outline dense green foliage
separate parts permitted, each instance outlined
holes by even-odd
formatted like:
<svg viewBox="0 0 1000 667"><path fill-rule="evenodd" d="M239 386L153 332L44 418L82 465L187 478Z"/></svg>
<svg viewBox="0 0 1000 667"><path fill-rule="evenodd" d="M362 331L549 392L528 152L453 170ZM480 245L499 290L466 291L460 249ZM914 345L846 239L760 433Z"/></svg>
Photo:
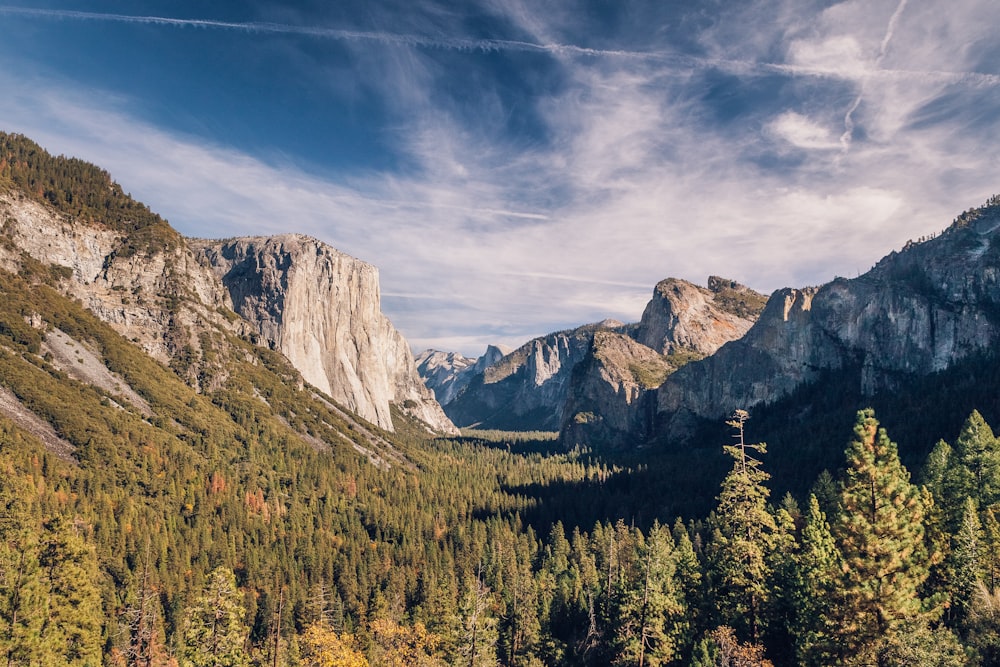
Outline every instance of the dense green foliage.
<svg viewBox="0 0 1000 667"><path fill-rule="evenodd" d="M0 188L12 188L39 201L48 203L61 213L104 226L122 234L126 238L118 254L129 256L139 251L148 252L177 247L181 238L162 218L124 192L106 171L79 159L52 156L35 143L21 135L0 132Z"/></svg>

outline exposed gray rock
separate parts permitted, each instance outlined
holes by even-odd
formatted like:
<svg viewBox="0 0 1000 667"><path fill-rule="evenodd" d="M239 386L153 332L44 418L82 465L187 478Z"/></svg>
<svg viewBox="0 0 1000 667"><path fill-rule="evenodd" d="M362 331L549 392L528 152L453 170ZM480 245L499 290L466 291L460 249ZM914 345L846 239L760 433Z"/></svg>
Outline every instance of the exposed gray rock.
<svg viewBox="0 0 1000 667"><path fill-rule="evenodd" d="M445 352L429 349L417 355L415 359L418 372L425 383L434 393L437 400L443 407L449 404L469 383L476 373L482 373L485 369L499 361L502 357L511 352L511 348L501 345L489 345L483 355L474 360L454 352Z"/></svg>
<svg viewBox="0 0 1000 667"><path fill-rule="evenodd" d="M712 354L725 343L740 338L750 329L765 304L763 295L733 281L711 276L707 289L677 278L668 278L655 285L652 297L631 337L606 335L595 336L590 353L573 375L560 436L564 446L584 445L618 448L643 444L653 426L656 404L656 389L672 373L689 362Z"/></svg>
<svg viewBox="0 0 1000 667"><path fill-rule="evenodd" d="M839 278L817 289L784 289L773 293L761 318L743 338L723 346L712 357L690 364L673 375L657 390L661 435L679 434L678 424L692 415L718 420L738 409L773 402L816 378L825 370L860 367L859 390L866 396L910 377L931 374L997 344L1000 328L1000 201L993 200L988 206L965 213L940 236L920 243L910 243L900 252L892 252L867 273L853 280Z"/></svg>
<svg viewBox="0 0 1000 667"><path fill-rule="evenodd" d="M588 353L594 333L601 330L622 330L625 325L615 320L607 320L572 330L554 333L530 341L474 375L467 385L444 409L457 425L516 430L559 430L574 368Z"/></svg>
<svg viewBox="0 0 1000 667"><path fill-rule="evenodd" d="M181 350L187 348L196 353L202 348L199 335L207 323L236 331L240 326L227 320L217 312L229 303L225 292L211 271L203 267L175 232L176 244L155 251L121 252L126 240L122 235L97 225L80 224L42 204L12 193L0 193L0 219L5 219L4 234L12 243L0 249L0 266L18 272L23 252L41 263L69 269L60 286L69 296L76 298L125 337L133 340L159 361L167 363ZM196 386L198 377L194 374L188 379Z"/></svg>
<svg viewBox="0 0 1000 667"><path fill-rule="evenodd" d="M634 444L632 440L637 433L644 433L650 427L655 407L655 392L651 391L674 369L667 357L621 333L601 331L595 333L590 351L574 370L572 385L564 410L565 419L561 429L561 439L568 447L580 443L600 443L603 447L624 448Z"/></svg>
<svg viewBox="0 0 1000 667"><path fill-rule="evenodd" d="M409 347L380 311L377 269L305 237L292 236L232 242L224 252L222 242L186 241L169 229L170 243L154 248L127 249L129 238L101 226L73 220L40 203L11 192L0 193L0 215L8 242L0 248L0 266L18 272L25 254L47 266L61 267L61 289L161 362L173 363L181 356L202 360L203 335L212 330L257 335L287 356L306 379L351 410L387 430L392 430L390 402L439 432L457 433L417 374ZM226 379L224 366L205 374L196 362L188 365L173 364L197 388L205 377L216 387ZM215 267L204 258L217 244ZM225 316L229 309L237 310L244 320Z"/></svg>
<svg viewBox="0 0 1000 667"><path fill-rule="evenodd" d="M285 355L309 383L349 409L386 430L393 430L390 403L439 432L454 434L456 430L420 378L407 343L380 310L380 292L377 269L310 237L291 234L272 237L256 237L217 241L189 240L190 245L198 249L226 288L235 310L268 344Z"/></svg>
<svg viewBox="0 0 1000 667"><path fill-rule="evenodd" d="M678 278L668 278L655 285L652 298L645 309L635 335L637 341L664 354L680 350L696 352L702 355L710 355L725 343L742 337L753 325L763 308L766 298L754 291L733 281L711 276L708 289Z"/></svg>

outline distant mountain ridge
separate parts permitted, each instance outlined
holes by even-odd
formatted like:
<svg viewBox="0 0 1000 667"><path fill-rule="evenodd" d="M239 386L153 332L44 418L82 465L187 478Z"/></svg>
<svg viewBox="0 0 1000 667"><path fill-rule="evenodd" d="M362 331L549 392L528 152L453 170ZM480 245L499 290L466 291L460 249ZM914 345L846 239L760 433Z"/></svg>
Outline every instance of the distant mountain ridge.
<svg viewBox="0 0 1000 667"><path fill-rule="evenodd" d="M513 350L505 345L488 345L483 355L474 359L452 352L446 352L429 349L422 352L415 357L418 372L428 387L433 391L438 402L443 405L449 403L464 389L475 374L480 373Z"/></svg>
<svg viewBox="0 0 1000 667"><path fill-rule="evenodd" d="M467 367L462 371L463 385L439 396L446 413L457 425L518 430L565 430L581 423L592 429L595 422L602 421L601 432L607 437L629 430L626 425L636 418L639 398L661 382L669 374L688 361L711 353L724 343L746 333L761 310L766 298L737 282L712 275L708 288L671 277L658 283L639 323L629 324L608 320L536 338L477 372ZM629 407L608 431L601 412L592 413L606 391L622 393ZM421 375L430 383L434 382L427 366L421 366Z"/></svg>
<svg viewBox="0 0 1000 667"><path fill-rule="evenodd" d="M451 401L442 407L456 425L491 429L557 431L562 421L562 407L565 402L574 366L586 355L595 332L601 330L616 330L626 325L612 319L533 339L471 376L466 385Z"/></svg>

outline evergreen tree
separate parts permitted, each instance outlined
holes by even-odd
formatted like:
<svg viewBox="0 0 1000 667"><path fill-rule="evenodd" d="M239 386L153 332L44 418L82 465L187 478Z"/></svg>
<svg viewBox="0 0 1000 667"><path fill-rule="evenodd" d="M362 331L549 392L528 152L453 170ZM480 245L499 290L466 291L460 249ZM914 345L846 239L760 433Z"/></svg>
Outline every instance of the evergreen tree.
<svg viewBox="0 0 1000 667"><path fill-rule="evenodd" d="M309 626L303 634L301 640L301 663L303 667L368 667L369 663L364 654L357 649L354 637L348 634L339 634L328 625L321 622L315 622Z"/></svg>
<svg viewBox="0 0 1000 667"><path fill-rule="evenodd" d="M953 450L949 444L943 440L939 440L935 445L928 456L921 473L922 482L932 494L938 505L943 505L942 499L946 496L945 480L952 463Z"/></svg>
<svg viewBox="0 0 1000 667"><path fill-rule="evenodd" d="M684 526L683 521L678 517L675 522L672 532L675 544L673 555L676 571L676 578L682 594L683 606L686 610L685 619L685 627L679 628L678 646L681 654L688 654L701 627L702 621L705 615L702 608L704 603L702 567L688 531Z"/></svg>
<svg viewBox="0 0 1000 667"><path fill-rule="evenodd" d="M967 614L975 593L982 580L983 532L974 500L967 497L959 530L952 538L953 545L949 558L949 563L952 574L952 603L954 617L960 624Z"/></svg>
<svg viewBox="0 0 1000 667"><path fill-rule="evenodd" d="M984 583L991 590L1000 588L1000 515L1000 507L992 507L985 510L982 524L984 531L984 549L982 566Z"/></svg>
<svg viewBox="0 0 1000 667"><path fill-rule="evenodd" d="M987 507L1000 500L1000 447L992 430L978 411L973 411L964 424L955 445L951 463L945 475L946 494L954 504L951 517L953 526L962 518L964 497L973 497L977 502L977 506L981 508Z"/></svg>
<svg viewBox="0 0 1000 667"><path fill-rule="evenodd" d="M38 559L39 541L36 519L28 501L30 490L7 470L0 478L0 663L10 665L41 663L42 639L40 632L46 613L46 592L42 585L41 570Z"/></svg>
<svg viewBox="0 0 1000 667"><path fill-rule="evenodd" d="M796 565L791 589L792 615L790 633L794 640L798 664L819 666L829 664L832 646L832 634L834 630L830 625L828 609L836 600L836 577L841 571L841 560L830 527L815 495L811 495L800 539L800 545L794 559Z"/></svg>
<svg viewBox="0 0 1000 667"><path fill-rule="evenodd" d="M493 667L497 664L496 651L498 639L497 621L493 613L492 591L483 583L481 575L477 573L475 578L466 583L465 590L459 602L457 614L459 623L457 656L453 662L455 666L472 667Z"/></svg>
<svg viewBox="0 0 1000 667"><path fill-rule="evenodd" d="M977 589L970 607L965 629L969 646L976 654L977 664L992 667L1000 666L1000 589L991 589L981 584Z"/></svg>
<svg viewBox="0 0 1000 667"><path fill-rule="evenodd" d="M249 628L245 625L246 611L242 605L234 574L229 568L220 566L210 573L203 593L185 613L181 667L246 667L250 664L245 649Z"/></svg>
<svg viewBox="0 0 1000 667"><path fill-rule="evenodd" d="M755 643L760 639L764 608L770 597L769 583L771 572L769 559L774 547L777 525L767 506L769 491L765 485L769 475L760 469L761 462L747 452L766 453L765 443L749 444L745 442L744 425L749 416L746 411L737 410L728 424L736 430L736 445L725 445L725 450L734 460L734 466L724 480L713 520L714 527L711 554L716 600L722 620Z"/></svg>
<svg viewBox="0 0 1000 667"><path fill-rule="evenodd" d="M38 561L41 571L42 585L47 595L47 614L39 630L46 651L54 662L69 666L78 665L98 665L101 660L101 635L104 616L98 586L98 566L95 552L59 517L45 521Z"/></svg>
<svg viewBox="0 0 1000 667"><path fill-rule="evenodd" d="M655 667L669 663L677 657L679 645L685 636L688 626L684 597L677 578L677 564L673 539L668 529L655 522L643 547L636 576L624 583L624 589L617 600L614 621L615 664L642 667Z"/></svg>
<svg viewBox="0 0 1000 667"><path fill-rule="evenodd" d="M924 613L919 591L927 576L932 559L926 547L923 522L932 501L929 494L910 483L909 474L899 461L896 446L879 426L871 409L858 412L854 439L847 449L847 465L840 495L841 513L832 530L844 563L837 585L840 599L835 607L836 639L842 656L882 665L879 648L896 635L921 625Z"/></svg>

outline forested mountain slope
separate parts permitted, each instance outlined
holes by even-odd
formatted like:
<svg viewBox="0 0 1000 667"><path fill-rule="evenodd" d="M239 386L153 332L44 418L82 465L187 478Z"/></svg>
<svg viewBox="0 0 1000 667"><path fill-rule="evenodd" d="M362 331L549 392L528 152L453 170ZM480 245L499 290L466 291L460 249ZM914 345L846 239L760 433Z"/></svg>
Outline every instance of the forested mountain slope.
<svg viewBox="0 0 1000 667"><path fill-rule="evenodd" d="M308 385L284 356L252 341L259 335L210 293L187 289L154 271L136 279L100 268L93 280L88 258L112 248L107 264L158 256L187 258L168 228L123 195L91 166L54 157L30 179L1 170L4 201L62 221L55 241L75 263L45 263L22 249L31 242L14 221L5 227L0 284L0 660L10 665L255 665L464 665L668 665L771 664L992 665L1000 661L1000 624L994 611L1000 594L1000 444L979 412L974 412L909 473L870 409L856 413L853 437L846 405L832 405L821 445L839 450L835 472L813 479L771 470L772 449L756 442L756 422L778 422L774 414L732 414L729 426L687 451L621 452L615 460L510 433L432 440L423 425L394 411L395 433L371 425ZM182 325L122 336L122 322L136 324L132 307ZM971 400L986 397L955 376L949 385ZM114 298L121 303L115 327L102 319ZM104 239L101 246L76 230L82 222ZM798 497L770 495L781 487L805 487ZM891 568L884 587L868 585Z"/></svg>
<svg viewBox="0 0 1000 667"><path fill-rule="evenodd" d="M58 273L56 285L159 360L173 365L194 388L211 388L227 354L224 343L213 342L219 332L235 333L270 345L285 354L308 381L341 404L387 431L394 428L390 413L391 403L438 431L456 432L421 381L407 343L381 312L377 269L315 240L293 235L280 239L250 239L216 243L183 239L161 218L127 196L106 172L78 160L53 157L25 137L0 134L0 178L8 184L0 194L0 216L3 220L0 265L16 273L27 257Z"/></svg>

